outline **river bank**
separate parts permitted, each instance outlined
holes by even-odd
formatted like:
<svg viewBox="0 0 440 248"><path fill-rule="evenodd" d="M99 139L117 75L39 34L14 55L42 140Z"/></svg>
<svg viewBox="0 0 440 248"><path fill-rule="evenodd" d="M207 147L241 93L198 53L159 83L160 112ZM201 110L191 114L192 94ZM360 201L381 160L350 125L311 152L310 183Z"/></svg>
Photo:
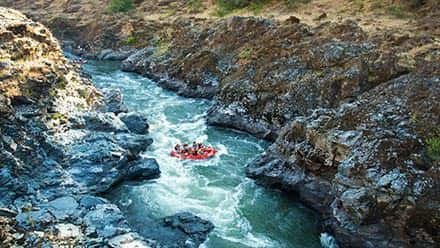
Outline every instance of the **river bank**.
<svg viewBox="0 0 440 248"><path fill-rule="evenodd" d="M216 224L217 229L205 245L209 247L227 247L239 245L245 247L289 247L294 246L319 247L319 235L315 215L295 201L286 199L280 192L264 190L245 178L244 166L266 147L265 143L242 134L220 129L207 130L204 119L208 101L186 100L161 90L150 81L137 76L121 72L111 63L101 65L93 60L81 68L64 57L57 42L46 28L9 9L0 8L2 24L0 37L7 42L2 49L2 76L5 80L2 90L1 145L3 149L1 159L1 193L0 230L1 244L7 247L21 246L28 247L43 246L108 247L200 247ZM192 134L184 140L203 138L220 149L220 155L199 168L207 172L186 171L196 165L188 166L169 156L168 151L181 135ZM279 212L270 222L260 218L272 212L275 208ZM145 187L142 194L129 192L137 189L133 185ZM160 176L159 163L165 165L165 175ZM13 48L20 45L22 53L15 53ZM131 210L130 201L140 202ZM185 111L171 108L181 105L185 107ZM191 191L183 195L181 189ZM211 221L199 218L193 212ZM286 226L285 220L290 220L291 224ZM149 184L144 181L157 179ZM121 80L128 84L122 87ZM171 182L175 182L174 187L169 187ZM170 211L163 211L167 205ZM158 207L150 208L151 203Z"/></svg>
<svg viewBox="0 0 440 248"><path fill-rule="evenodd" d="M311 211L297 201L295 197L275 190L265 189L246 177L245 172L246 165L267 147L267 143L244 133L206 125L205 116L211 102L206 100L181 97L172 92L160 88L155 82L135 74L122 72L117 62L99 61L91 61L83 67L84 71L91 75L98 88L120 89L129 110L141 113L149 120L150 134L154 142L143 155L157 160L161 169L161 177L151 183L131 184L123 184L105 196L122 209L131 226L143 236L157 240L163 240L166 245L172 246L176 244L175 236L169 234L151 221L183 211L190 212L213 223L215 227L202 247L320 247L320 233L317 216ZM183 161L169 156L170 149L176 143L186 142L196 140L215 147L220 151L214 158L203 161Z"/></svg>
<svg viewBox="0 0 440 248"><path fill-rule="evenodd" d="M323 229L335 235L341 244L348 247L397 247L417 245L435 247L437 225L423 220L435 218L435 193L438 188L435 178L438 172L437 162L427 157L425 139L436 135L438 104L437 96L438 63L431 58L438 56L434 38L419 37L381 36L369 37L355 22L329 23L313 28L292 19L282 23L253 18L232 17L218 22L196 25L181 19L171 24L170 33L163 38L168 46L154 45L138 50L122 62L122 69L139 73L155 80L159 86L176 91L179 95L214 99L214 104L207 113L208 124L235 128L275 142L262 157L249 164L248 175L261 183L299 194L300 199L323 216ZM425 44L424 49L415 51L412 44ZM263 49L257 44L266 44ZM420 218L420 214L429 216Z"/></svg>
<svg viewBox="0 0 440 248"><path fill-rule="evenodd" d="M97 90L79 68L65 58L58 43L44 26L28 19L17 11L0 7L0 39L4 42L0 49L1 63L0 111L1 148L0 165L0 235L2 247L61 247L65 246L86 247L124 247L128 246L145 247L156 247L161 244L154 240L147 240L132 230L119 208L100 196L122 182L131 181L143 181L158 178L161 172L155 159L141 157L140 153L149 147L153 141L149 136L147 119L138 113L128 113L119 90ZM212 224L189 213L178 214L167 218L177 220L183 216L192 221L183 223L178 227L169 227L170 232L177 232L181 228L188 228L203 223L207 228L182 235L182 239L191 241L197 246L202 243L212 228ZM157 225L167 226L162 220L156 220Z"/></svg>

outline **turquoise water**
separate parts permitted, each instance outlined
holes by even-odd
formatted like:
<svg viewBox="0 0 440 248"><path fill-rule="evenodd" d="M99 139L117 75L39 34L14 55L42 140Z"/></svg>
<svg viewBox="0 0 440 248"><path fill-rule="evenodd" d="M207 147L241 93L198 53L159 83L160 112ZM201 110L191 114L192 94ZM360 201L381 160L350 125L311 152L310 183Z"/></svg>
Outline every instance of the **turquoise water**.
<svg viewBox="0 0 440 248"><path fill-rule="evenodd" d="M127 184L119 186L109 197L124 211L129 221L135 228L142 226L142 219L148 217L159 218L180 212L189 211L212 222L216 227L202 246L219 248L226 247L305 247L309 248L320 247L320 242L316 216L293 197L274 190L265 189L246 177L244 172L246 164L262 152L268 144L249 135L225 129L206 126L204 117L210 103L204 100L184 98L156 86L154 82L134 74L125 73L120 71L117 63L103 62L91 62L83 66L85 71L92 75L94 83L100 88L119 88L123 92L124 100L130 110L142 112L148 117L150 125L150 133L155 142L143 156L156 158L161 168L162 174L159 179L141 184ZM211 145L220 150L218 156L208 160L195 162L179 160L168 155L171 148L177 143L190 142L195 140Z"/></svg>

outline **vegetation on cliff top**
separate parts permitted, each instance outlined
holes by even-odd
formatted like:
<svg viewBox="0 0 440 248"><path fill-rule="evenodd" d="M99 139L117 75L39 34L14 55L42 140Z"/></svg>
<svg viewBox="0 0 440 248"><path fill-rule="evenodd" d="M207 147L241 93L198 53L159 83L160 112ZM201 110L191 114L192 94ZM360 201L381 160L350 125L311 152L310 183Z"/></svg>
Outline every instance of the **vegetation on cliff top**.
<svg viewBox="0 0 440 248"><path fill-rule="evenodd" d="M114 13L115 12L126 12L131 10L135 8L135 5L134 5L132 0L111 0L107 6L107 10L110 12Z"/></svg>
<svg viewBox="0 0 440 248"><path fill-rule="evenodd" d="M202 11L204 6L203 5L202 1L200 0L189 0L187 4L187 5L189 8L192 14L193 13L198 13Z"/></svg>
<svg viewBox="0 0 440 248"><path fill-rule="evenodd" d="M128 38L127 36L126 44L129 45L134 45L136 42L136 38L133 36L129 36Z"/></svg>
<svg viewBox="0 0 440 248"><path fill-rule="evenodd" d="M427 153L430 158L435 161L440 161L440 131L437 135L427 139L426 141L427 149Z"/></svg>
<svg viewBox="0 0 440 248"><path fill-rule="evenodd" d="M217 4L216 10L214 14L217 16L222 17L236 10L247 8L249 10L253 13L257 15L261 13L263 9L268 3L273 2L270 0L253 0L255 1L249 0L216 0L216 6ZM300 3L307 3L311 0L282 0L286 5L290 7L295 6Z"/></svg>

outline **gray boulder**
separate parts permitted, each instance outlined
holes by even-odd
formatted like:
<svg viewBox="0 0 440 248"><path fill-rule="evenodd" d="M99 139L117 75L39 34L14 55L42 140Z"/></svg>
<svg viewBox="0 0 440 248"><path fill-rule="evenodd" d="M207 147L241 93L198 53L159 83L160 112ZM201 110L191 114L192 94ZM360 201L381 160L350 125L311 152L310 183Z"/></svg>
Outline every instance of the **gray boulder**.
<svg viewBox="0 0 440 248"><path fill-rule="evenodd" d="M86 227L86 236L98 236L106 238L110 238L130 232L129 229L128 224L118 207L112 204L100 204L102 205L97 205L95 210L90 211L84 216L84 220Z"/></svg>
<svg viewBox="0 0 440 248"><path fill-rule="evenodd" d="M97 59L100 60L107 60L120 61L124 60L130 56L134 51L133 49L125 50L118 50L118 51L110 49L104 49L97 55Z"/></svg>
<svg viewBox="0 0 440 248"><path fill-rule="evenodd" d="M45 210L32 211L19 213L16 217L15 219L17 223L17 226L26 230L33 228L39 228L46 225L53 223L55 220L54 216L50 213L49 213L47 209L43 209Z"/></svg>
<svg viewBox="0 0 440 248"><path fill-rule="evenodd" d="M159 166L156 160L154 159L144 159L144 160L132 162L128 167L126 171L125 172L125 178L130 180L139 179L152 179L157 178L159 177L161 172L160 171Z"/></svg>
<svg viewBox="0 0 440 248"><path fill-rule="evenodd" d="M80 210L78 209L79 205L75 199L73 197L69 196L64 196L66 197L61 197L54 200L44 205L43 206L48 209L51 214L58 220L63 220L72 217L74 218L79 216L80 214Z"/></svg>
<svg viewBox="0 0 440 248"><path fill-rule="evenodd" d="M130 112L132 113L123 113L118 115L118 116L131 132L138 134L144 134L148 133L149 126L146 117L140 113L134 112Z"/></svg>
<svg viewBox="0 0 440 248"><path fill-rule="evenodd" d="M186 247L190 248L194 247L198 247L207 239L207 235L214 229L214 225L210 221L204 220L197 216L188 212L179 213L168 217L163 218L164 226L173 229L176 231L175 243L170 246L173 247ZM178 237L182 237L179 239Z"/></svg>
<svg viewBox="0 0 440 248"><path fill-rule="evenodd" d="M146 135L133 135L129 133L117 133L113 138L114 142L124 149L128 150L130 154L133 157L137 157L138 154L146 150L153 142L151 138Z"/></svg>
<svg viewBox="0 0 440 248"><path fill-rule="evenodd" d="M109 202L106 199L99 197L88 195L86 195L81 198L79 203L81 207L83 207L87 209L91 209L96 207L98 205L105 204Z"/></svg>
<svg viewBox="0 0 440 248"><path fill-rule="evenodd" d="M104 100L105 104L99 108L100 111L105 112L111 112L117 114L121 113L126 112L128 111L127 107L124 105L121 91L118 89L104 89L100 91L102 91L104 96Z"/></svg>
<svg viewBox="0 0 440 248"><path fill-rule="evenodd" d="M122 121L113 113L89 112L88 113L84 113L78 116L71 118L71 121L73 128L84 128L89 130L105 132L128 132L128 129Z"/></svg>
<svg viewBox="0 0 440 248"><path fill-rule="evenodd" d="M137 70L138 68L138 63L142 62L144 60L152 55L154 51L154 49L150 47L139 50L131 55L125 60L122 62L121 66L121 70L124 71L129 72L133 72Z"/></svg>

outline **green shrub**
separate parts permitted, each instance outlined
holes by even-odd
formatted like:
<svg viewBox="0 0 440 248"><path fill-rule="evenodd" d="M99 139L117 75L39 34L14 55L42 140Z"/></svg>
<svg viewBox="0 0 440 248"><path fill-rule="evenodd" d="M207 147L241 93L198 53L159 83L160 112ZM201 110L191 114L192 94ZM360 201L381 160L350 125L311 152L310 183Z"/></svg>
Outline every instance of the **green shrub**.
<svg viewBox="0 0 440 248"><path fill-rule="evenodd" d="M241 9L246 7L250 5L252 1L248 0L217 0L217 6L220 8L230 11L232 11L236 9Z"/></svg>
<svg viewBox="0 0 440 248"><path fill-rule="evenodd" d="M126 41L126 44L129 45L134 45L136 42L136 38L132 36L129 36Z"/></svg>
<svg viewBox="0 0 440 248"><path fill-rule="evenodd" d="M187 4L187 5L192 13L198 13L202 11L203 9L203 4L201 0L189 0Z"/></svg>
<svg viewBox="0 0 440 248"><path fill-rule="evenodd" d="M171 28L167 28L167 29L163 31L160 35L156 35L153 40L155 47L155 51L153 55L157 57L161 56L168 53L172 47L173 33L175 31Z"/></svg>
<svg viewBox="0 0 440 248"><path fill-rule="evenodd" d="M403 7L393 5L388 7L386 9L388 13L389 14L397 18L403 19L407 17L408 15L406 11Z"/></svg>
<svg viewBox="0 0 440 248"><path fill-rule="evenodd" d="M216 0L217 8L215 14L218 16L222 17L236 10L247 8L248 8L253 12L256 14L260 13L264 5L268 3L271 0L253 0L255 1L249 0Z"/></svg>
<svg viewBox="0 0 440 248"><path fill-rule="evenodd" d="M440 136L435 136L437 137L432 137L427 139L426 141L427 149L427 153L430 158L435 161L440 161Z"/></svg>
<svg viewBox="0 0 440 248"><path fill-rule="evenodd" d="M243 51L242 49L238 55L240 59L244 60L248 60L252 58L253 54L253 52L251 48L244 48Z"/></svg>
<svg viewBox="0 0 440 248"><path fill-rule="evenodd" d="M365 6L364 4L366 3L362 0L352 0L353 5L360 10L362 10Z"/></svg>
<svg viewBox="0 0 440 248"><path fill-rule="evenodd" d="M115 12L127 12L135 8L135 7L132 0L111 0L107 6L107 10L110 12L114 13Z"/></svg>
<svg viewBox="0 0 440 248"><path fill-rule="evenodd" d="M368 75L368 80L367 78L368 82L374 82L376 79L376 75L370 72Z"/></svg>
<svg viewBox="0 0 440 248"><path fill-rule="evenodd" d="M249 5L249 9L254 13L252 14L258 15L262 12L263 8L266 3L266 1L257 1L259 2L254 2Z"/></svg>
<svg viewBox="0 0 440 248"><path fill-rule="evenodd" d="M51 97L55 97L57 95L57 91L54 89L53 89L49 91L49 96Z"/></svg>
<svg viewBox="0 0 440 248"><path fill-rule="evenodd" d="M68 118L63 114L58 112L56 113L54 113L50 115L50 118L53 120L64 120Z"/></svg>
<svg viewBox="0 0 440 248"><path fill-rule="evenodd" d="M249 4L246 3L249 1L241 0L216 0L216 4L217 6L215 11L215 15L221 17L225 16L230 13L237 9L240 9L245 7Z"/></svg>
<svg viewBox="0 0 440 248"><path fill-rule="evenodd" d="M168 29L163 31L160 35L156 35L153 40L154 46L155 46L155 50L153 55L156 57L159 57L168 53L172 46L173 29L169 28Z"/></svg>
<svg viewBox="0 0 440 248"><path fill-rule="evenodd" d="M287 6L293 8L293 7L297 7L299 3L300 4L303 4L308 3L312 0L284 0Z"/></svg>
<svg viewBox="0 0 440 248"><path fill-rule="evenodd" d="M214 13L213 13L214 15L219 17L223 17L230 13L230 11L226 11L225 9L219 8L217 7Z"/></svg>
<svg viewBox="0 0 440 248"><path fill-rule="evenodd" d="M161 39L157 41L156 45L156 49L154 53L154 56L159 57L169 52L169 50L171 47L171 42L167 40Z"/></svg>
<svg viewBox="0 0 440 248"><path fill-rule="evenodd" d="M84 89L78 89L77 91L79 95L81 98L86 98L84 99L88 98L89 94L89 90L88 92L87 88L82 88Z"/></svg>
<svg viewBox="0 0 440 248"><path fill-rule="evenodd" d="M60 89L65 89L67 85L67 81L66 81L62 79L60 79L57 83L57 87Z"/></svg>

